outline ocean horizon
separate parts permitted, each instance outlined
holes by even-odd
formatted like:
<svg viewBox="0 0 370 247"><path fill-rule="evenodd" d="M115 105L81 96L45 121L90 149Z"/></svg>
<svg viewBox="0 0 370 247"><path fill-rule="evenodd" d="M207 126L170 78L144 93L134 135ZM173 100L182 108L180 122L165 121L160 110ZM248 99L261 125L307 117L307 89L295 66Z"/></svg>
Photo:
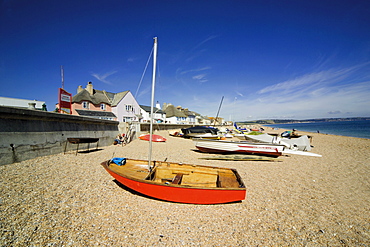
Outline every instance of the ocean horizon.
<svg viewBox="0 0 370 247"><path fill-rule="evenodd" d="M301 131L328 134L344 136L361 138L370 139L370 120L357 120L355 121L342 121L320 122L300 123L278 124L264 124L262 125L275 128L290 129L297 129L297 132Z"/></svg>

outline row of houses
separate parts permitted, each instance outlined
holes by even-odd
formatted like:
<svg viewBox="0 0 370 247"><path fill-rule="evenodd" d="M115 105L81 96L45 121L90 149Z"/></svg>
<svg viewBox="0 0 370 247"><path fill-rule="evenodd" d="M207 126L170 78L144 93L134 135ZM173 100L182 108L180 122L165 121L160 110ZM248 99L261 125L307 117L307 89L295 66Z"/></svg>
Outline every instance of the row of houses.
<svg viewBox="0 0 370 247"><path fill-rule="evenodd" d="M78 85L77 92L72 98L71 114L75 115L100 119L112 120L126 123L135 122L146 123L150 122L150 114L151 106L140 105L130 91L125 91L117 93L111 93L104 90L100 90L94 89L92 82L88 82L85 88ZM224 124L223 118L215 118L205 116L185 108L168 103L163 103L162 107L158 101L153 110L153 119L156 123L179 124L209 125L218 124ZM30 109L47 111L45 102L36 100L28 100L0 97L0 105L22 107L26 107ZM57 104L55 112L61 112L59 105Z"/></svg>
<svg viewBox="0 0 370 247"><path fill-rule="evenodd" d="M84 116L102 119L115 120L121 122L150 122L150 114L151 108L150 106L140 105L130 91L125 91L117 93L111 93L104 90L97 90L93 88L92 82L89 82L84 89L81 85L77 89L77 94L72 97L72 114L75 115ZM158 101L153 110L153 120L158 123L179 124L191 124L210 125L214 123L215 118L210 118L180 106L175 107L174 105L165 103L161 106ZM217 118L217 124L223 124L223 118Z"/></svg>

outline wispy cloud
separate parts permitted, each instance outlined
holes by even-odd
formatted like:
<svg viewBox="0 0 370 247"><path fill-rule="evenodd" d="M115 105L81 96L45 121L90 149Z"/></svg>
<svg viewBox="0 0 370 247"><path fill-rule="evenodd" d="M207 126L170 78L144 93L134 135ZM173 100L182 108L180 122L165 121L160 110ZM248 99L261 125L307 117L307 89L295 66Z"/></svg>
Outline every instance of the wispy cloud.
<svg viewBox="0 0 370 247"><path fill-rule="evenodd" d="M200 75L196 75L192 77L194 80L197 80L201 83L207 82L209 80L207 79L206 78L206 74L198 74Z"/></svg>
<svg viewBox="0 0 370 247"><path fill-rule="evenodd" d="M356 67L351 68L343 69L333 69L325 71L315 72L308 74L302 76L297 78L280 83L275 84L262 89L257 93L261 94L268 93L277 92L285 94L291 93L297 91L306 91L310 89L319 87L320 88L326 85L336 83L341 81L345 78L351 75L351 73L355 71Z"/></svg>
<svg viewBox="0 0 370 247"><path fill-rule="evenodd" d="M212 35L208 37L207 38L196 45L193 49L193 50L197 49L203 45L204 44L211 40L215 39L216 38L220 36L217 35Z"/></svg>
<svg viewBox="0 0 370 247"><path fill-rule="evenodd" d="M351 78L354 72L356 72L359 66L352 66L354 67L335 69L331 69L324 71L315 72L300 76L294 79L272 85L259 90L257 93L259 95L258 100L262 102L270 101L273 97L278 102L293 102L300 99L313 99L321 97L326 97L336 92L343 85L354 83Z"/></svg>
<svg viewBox="0 0 370 247"><path fill-rule="evenodd" d="M207 50L207 48L201 48L204 44L220 36L215 35L211 35L197 44L192 48L190 53L189 53L187 58L183 61L185 61L188 63L192 61L196 58L201 57L203 53L205 53Z"/></svg>
<svg viewBox="0 0 370 247"><path fill-rule="evenodd" d="M91 75L100 81L107 84L111 85L112 83L106 79L108 77L118 72L119 71L112 71L107 73L106 73L102 75L96 74L98 73L91 73Z"/></svg>
<svg viewBox="0 0 370 247"><path fill-rule="evenodd" d="M236 102L235 106L230 106L228 110L235 112L235 119L246 119L246 114L253 116L254 119L273 118L300 118L302 119L314 117L333 117L370 116L369 104L370 106L370 81L366 72L362 72L358 73L358 69L365 68L366 66L361 65L345 68L330 69L311 73L289 80L266 87L256 92L251 92L247 95Z"/></svg>
<svg viewBox="0 0 370 247"><path fill-rule="evenodd" d="M239 96L243 97L244 95L240 92L236 91L236 94Z"/></svg>
<svg viewBox="0 0 370 247"><path fill-rule="evenodd" d="M181 71L180 74L185 74L193 72L198 72L208 70L212 68L209 66L205 66L207 67L197 68L199 69L194 69L183 71L179 70Z"/></svg>
<svg viewBox="0 0 370 247"><path fill-rule="evenodd" d="M182 81L187 81L183 79L185 78L189 78L189 77L193 80L195 80L201 83L207 82L208 81L207 77L206 79L207 73L200 73L211 69L211 67L209 66L207 66L199 68L195 69L183 70L181 68L177 69L176 74L181 76L175 76L179 81L182 76Z"/></svg>

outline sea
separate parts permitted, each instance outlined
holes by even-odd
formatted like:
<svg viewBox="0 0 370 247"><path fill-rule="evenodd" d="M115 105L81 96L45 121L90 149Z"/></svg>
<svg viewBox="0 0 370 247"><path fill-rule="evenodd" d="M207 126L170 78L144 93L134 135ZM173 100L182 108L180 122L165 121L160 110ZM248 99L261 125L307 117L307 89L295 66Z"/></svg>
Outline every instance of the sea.
<svg viewBox="0 0 370 247"><path fill-rule="evenodd" d="M370 139L370 120L358 120L356 121L342 121L320 122L301 123L283 124L264 124L264 126L268 126L270 127L288 129L288 130L295 129L299 132L299 131L312 132L327 134L355 137Z"/></svg>

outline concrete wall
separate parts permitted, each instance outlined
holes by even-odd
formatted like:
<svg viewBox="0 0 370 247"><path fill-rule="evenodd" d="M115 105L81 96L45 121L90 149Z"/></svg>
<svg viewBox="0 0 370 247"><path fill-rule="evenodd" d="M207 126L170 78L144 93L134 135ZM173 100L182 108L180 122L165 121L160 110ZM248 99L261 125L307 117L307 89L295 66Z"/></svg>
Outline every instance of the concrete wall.
<svg viewBox="0 0 370 247"><path fill-rule="evenodd" d="M118 127L119 123L115 121L103 120L85 117L75 116L49 112L12 107L8 107L0 106L0 165L9 164L41 156L55 154L64 152L67 143L67 151L76 150L76 144L71 144L67 142L67 138L80 137L88 137L99 138L99 147L111 145L119 132ZM80 144L79 150L86 149L88 144ZM89 148L95 148L96 144L92 143Z"/></svg>

